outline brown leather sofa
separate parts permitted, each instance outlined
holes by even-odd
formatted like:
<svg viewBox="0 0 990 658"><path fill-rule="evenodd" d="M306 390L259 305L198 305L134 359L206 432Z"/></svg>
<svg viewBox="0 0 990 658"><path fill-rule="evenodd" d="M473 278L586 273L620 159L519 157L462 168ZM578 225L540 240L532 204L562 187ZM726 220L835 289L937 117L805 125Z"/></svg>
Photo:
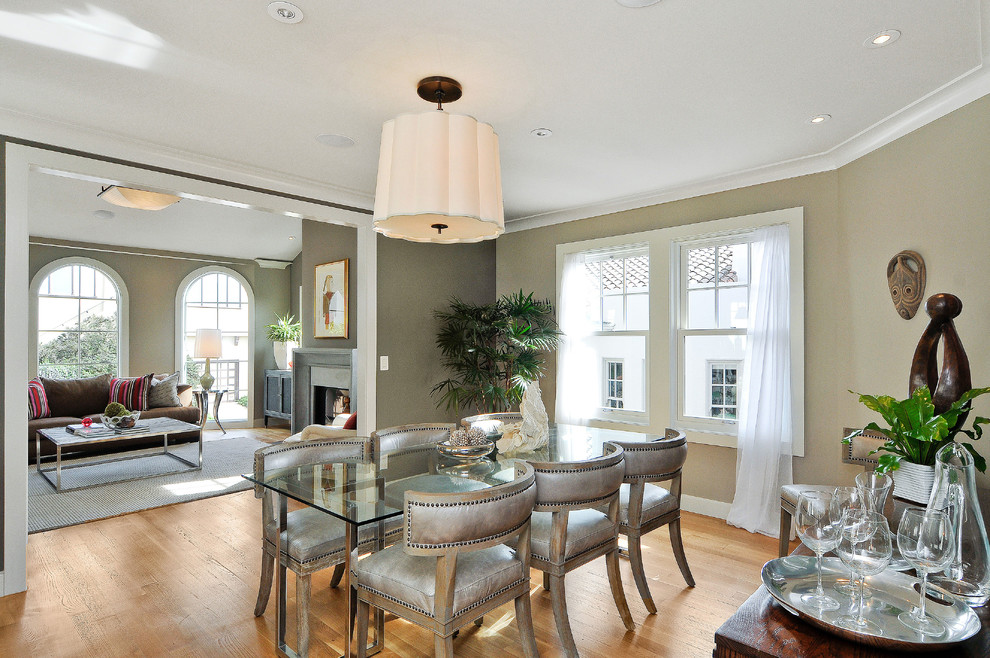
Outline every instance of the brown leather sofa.
<svg viewBox="0 0 990 658"><path fill-rule="evenodd" d="M111 375L102 375L97 377L64 380L41 378L52 416L28 421L28 454L30 463L34 463L36 450L35 439L37 430L79 423L87 416L97 423L101 423L101 412L108 405ZM177 389L181 406L153 408L141 411L141 419L168 417L199 425L200 421L200 409L192 405L192 386L180 385ZM161 437L141 438L82 446L75 452L94 454L136 449L142 447L161 446ZM198 440L199 430L170 436L170 444ZM54 455L54 448L50 442L42 441L42 456Z"/></svg>

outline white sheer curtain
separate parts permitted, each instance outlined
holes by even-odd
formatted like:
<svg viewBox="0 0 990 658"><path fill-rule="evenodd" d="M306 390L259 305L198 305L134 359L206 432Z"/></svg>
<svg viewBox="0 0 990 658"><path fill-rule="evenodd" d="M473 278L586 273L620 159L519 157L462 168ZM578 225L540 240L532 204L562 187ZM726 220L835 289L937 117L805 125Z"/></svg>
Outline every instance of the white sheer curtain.
<svg viewBox="0 0 990 658"><path fill-rule="evenodd" d="M594 352L587 343L587 339L596 328L590 319L590 306L597 302L597 291L587 273L583 254L567 254L564 258L562 275L559 313L561 330L564 334L558 348L557 380L555 418L556 423L583 424L591 417L596 399L597 383L594 378L595 371Z"/></svg>
<svg viewBox="0 0 990 658"><path fill-rule="evenodd" d="M743 367L735 494L727 520L730 524L767 535L777 536L779 524L779 492L782 485L792 483L792 448L789 278L790 274L788 226L777 225L760 229L753 244L753 267L745 359Z"/></svg>

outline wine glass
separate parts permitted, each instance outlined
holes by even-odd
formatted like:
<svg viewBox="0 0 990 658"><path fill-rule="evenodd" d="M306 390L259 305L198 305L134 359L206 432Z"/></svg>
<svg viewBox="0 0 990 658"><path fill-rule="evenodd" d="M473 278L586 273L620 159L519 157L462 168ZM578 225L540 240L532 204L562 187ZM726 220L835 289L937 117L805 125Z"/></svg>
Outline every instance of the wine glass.
<svg viewBox="0 0 990 658"><path fill-rule="evenodd" d="M817 555L817 586L814 592L801 596L802 601L823 611L834 610L840 607L838 601L825 594L822 584L822 561L824 553L835 548L839 534L839 528L831 516L831 509L833 498L831 492L817 491L811 491L800 494L795 511L795 518L797 533L804 544Z"/></svg>
<svg viewBox="0 0 990 658"><path fill-rule="evenodd" d="M844 512L849 509L855 509L868 510L868 504L861 490L856 487L836 487L833 492L833 498L830 512L834 521L839 522ZM834 589L848 596L855 596L859 591L854 573L850 571L849 580L838 579L834 586ZM866 597L872 596L872 592L864 586L864 593Z"/></svg>
<svg viewBox="0 0 990 658"><path fill-rule="evenodd" d="M903 511L897 533L897 543L901 554L916 570L920 576L920 603L918 608L899 614L898 619L906 626L924 635L937 636L944 634L947 629L940 620L926 613L926 589L928 573L942 571L954 558L954 536L951 519L944 511L909 508Z"/></svg>
<svg viewBox="0 0 990 658"><path fill-rule="evenodd" d="M852 509L845 512L842 518L840 537L836 551L843 563L860 577L860 592L857 616L847 615L836 619L834 623L839 626L850 630L878 635L882 635L882 629L875 623L864 618L864 597L865 577L881 573L890 563L892 551L891 536L886 518L874 512Z"/></svg>
<svg viewBox="0 0 990 658"><path fill-rule="evenodd" d="M889 475L883 474L878 474L872 471L864 471L856 476L855 482L857 487L867 502L868 509L879 514L883 514L887 497L892 485L893 481Z"/></svg>

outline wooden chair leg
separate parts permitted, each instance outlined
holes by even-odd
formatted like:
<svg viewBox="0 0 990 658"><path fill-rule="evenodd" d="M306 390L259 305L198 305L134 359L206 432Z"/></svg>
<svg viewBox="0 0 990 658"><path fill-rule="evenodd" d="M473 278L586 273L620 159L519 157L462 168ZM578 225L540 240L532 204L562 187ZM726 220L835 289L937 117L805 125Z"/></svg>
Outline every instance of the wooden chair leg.
<svg viewBox="0 0 990 658"><path fill-rule="evenodd" d="M792 516L788 510L781 506L780 513L779 535L778 552L780 558L789 554L789 544Z"/></svg>
<svg viewBox="0 0 990 658"><path fill-rule="evenodd" d="M628 550L631 568L637 588L649 614L656 614L657 610L649 589L644 569L642 552L641 539L639 535L628 537Z"/></svg>
<svg viewBox="0 0 990 658"><path fill-rule="evenodd" d="M528 590L515 599L514 603L516 620L524 652L525 658L538 658L538 652L532 618L530 595Z"/></svg>
<svg viewBox="0 0 990 658"><path fill-rule="evenodd" d="M297 648L299 656L303 657L308 656L309 632L309 607L311 591L311 575L296 574L296 602L297 624Z"/></svg>
<svg viewBox="0 0 990 658"><path fill-rule="evenodd" d="M258 596L254 613L256 617L262 616L266 610L273 584L275 565L275 557L263 548L262 555L261 577Z"/></svg>
<svg viewBox="0 0 990 658"><path fill-rule="evenodd" d="M550 590L550 577L548 573L547 572L543 572L543 588L548 591Z"/></svg>
<svg viewBox="0 0 990 658"><path fill-rule="evenodd" d="M689 587L695 587L695 581L688 565L684 551L680 528L680 518L668 524L670 540L676 562L682 575Z"/></svg>
<svg viewBox="0 0 990 658"><path fill-rule="evenodd" d="M545 576L549 581L552 606L559 638L565 655L572 658L577 658L579 654L574 641L567 614L564 584L564 576L550 576L544 571Z"/></svg>
<svg viewBox="0 0 990 658"><path fill-rule="evenodd" d="M484 616L483 616L474 620L473 624L477 627L481 627L483 625L484 621Z"/></svg>
<svg viewBox="0 0 990 658"><path fill-rule="evenodd" d="M606 559L608 575L610 586L615 603L624 624L628 631L634 630L635 626L626 600L624 594L619 566L618 548L605 555Z"/></svg>
<svg viewBox="0 0 990 658"><path fill-rule="evenodd" d="M453 658L454 654L453 649L453 640L452 636L448 636L444 637L439 635L435 635L435 654L436 658Z"/></svg>
<svg viewBox="0 0 990 658"><path fill-rule="evenodd" d="M367 653L368 639L368 630L370 609L370 605L363 600L358 602L356 615L357 619L357 654L358 658L365 658Z"/></svg>
<svg viewBox="0 0 990 658"><path fill-rule="evenodd" d="M339 584L342 578L344 571L344 563L339 563L334 567L334 571L331 578L330 585L331 588L336 588Z"/></svg>

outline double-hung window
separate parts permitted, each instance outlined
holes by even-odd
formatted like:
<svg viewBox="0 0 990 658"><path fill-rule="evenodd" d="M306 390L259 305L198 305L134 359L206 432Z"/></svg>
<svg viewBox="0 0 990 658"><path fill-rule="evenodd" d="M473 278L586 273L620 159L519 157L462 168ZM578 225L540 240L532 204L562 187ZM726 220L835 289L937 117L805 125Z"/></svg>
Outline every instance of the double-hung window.
<svg viewBox="0 0 990 658"><path fill-rule="evenodd" d="M677 284L674 340L676 347L676 416L679 425L696 430L735 434L739 402L738 393L745 351L751 275L750 264L752 232L678 242L674 251L674 280Z"/></svg>
<svg viewBox="0 0 990 658"><path fill-rule="evenodd" d="M592 417L608 421L645 423L647 419L647 359L649 336L650 259L647 246L640 244L584 253L585 272L593 292L589 306L589 324L596 330L585 339L592 353L595 370L591 375L598 391Z"/></svg>

